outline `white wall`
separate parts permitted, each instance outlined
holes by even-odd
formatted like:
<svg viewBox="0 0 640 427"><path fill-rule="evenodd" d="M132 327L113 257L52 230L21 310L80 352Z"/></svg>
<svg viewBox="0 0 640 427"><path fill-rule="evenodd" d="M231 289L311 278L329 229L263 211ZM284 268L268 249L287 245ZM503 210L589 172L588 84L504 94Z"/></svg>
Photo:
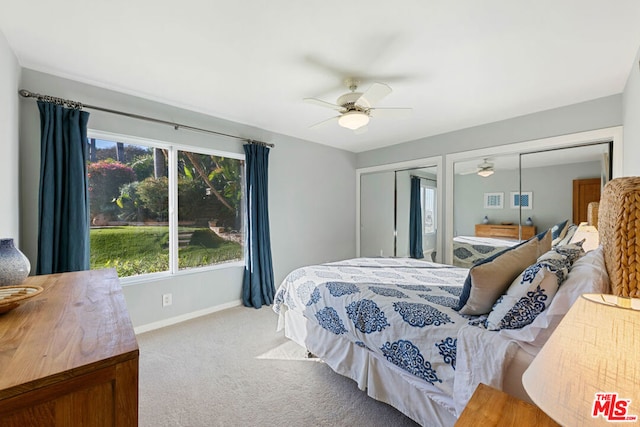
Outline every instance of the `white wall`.
<svg viewBox="0 0 640 427"><path fill-rule="evenodd" d="M269 203L273 259L276 287L288 272L303 265L349 258L355 256L355 154L300 140L162 104L31 70L23 69L21 87L31 91L79 101L88 104L144 115L276 144L270 155L269 182ZM165 279L125 285L124 291L134 326L146 325L237 302L241 298L242 267L231 267L206 272L182 274ZM33 99L22 99L20 103L21 181L24 196L21 205L21 233L25 253L34 260L37 249L37 210L40 130L37 106ZM240 153L244 152L241 141L209 134L175 130L169 126L151 123L88 109L90 114L89 129ZM173 305L163 308L161 294L173 293Z"/></svg>
<svg viewBox="0 0 640 427"><path fill-rule="evenodd" d="M361 168L447 154L545 138L622 125L622 94L619 94L577 104L518 117L502 121L433 136L388 147L362 152L357 155L357 167ZM638 106L640 110L640 94L636 92ZM625 142L625 155L627 154Z"/></svg>
<svg viewBox="0 0 640 427"><path fill-rule="evenodd" d="M0 31L0 83L0 143L2 147L2 156L0 156L0 198L4 207L4 211L0 217L0 238L14 238L15 245L20 247L19 235L20 217L18 208L19 202L19 134L18 97L17 93L20 75L20 69L17 59L11 50L4 35Z"/></svg>
<svg viewBox="0 0 640 427"><path fill-rule="evenodd" d="M628 176L640 176L640 64L640 48L631 67L623 95L624 144L625 148L624 173Z"/></svg>

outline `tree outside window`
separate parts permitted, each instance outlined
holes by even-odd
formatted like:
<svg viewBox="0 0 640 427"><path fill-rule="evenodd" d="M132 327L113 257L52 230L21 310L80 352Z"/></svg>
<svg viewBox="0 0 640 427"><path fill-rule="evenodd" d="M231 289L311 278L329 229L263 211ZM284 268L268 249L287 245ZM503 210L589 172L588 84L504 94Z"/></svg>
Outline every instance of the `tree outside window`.
<svg viewBox="0 0 640 427"><path fill-rule="evenodd" d="M116 268L120 277L127 277L153 273L199 268L243 260L243 204L242 189L244 161L234 157L225 157L194 151L90 138L88 142L90 162L88 168L91 223L91 268ZM174 188L177 195L174 209L170 209L170 192ZM169 176L170 167L175 167L175 178ZM172 263L169 256L175 256L178 261ZM173 219L169 212L177 212Z"/></svg>

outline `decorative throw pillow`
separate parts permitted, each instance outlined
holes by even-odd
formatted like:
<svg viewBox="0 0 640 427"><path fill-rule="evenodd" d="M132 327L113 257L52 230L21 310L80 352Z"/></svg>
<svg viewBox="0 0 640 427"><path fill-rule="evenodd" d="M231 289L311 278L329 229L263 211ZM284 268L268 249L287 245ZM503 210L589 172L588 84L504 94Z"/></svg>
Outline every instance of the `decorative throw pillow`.
<svg viewBox="0 0 640 427"><path fill-rule="evenodd" d="M551 235L548 231L533 237L527 241L492 256L473 266L470 270L464 284L458 307L459 313L467 315L479 315L489 313L497 299L523 270L536 261L539 256L550 249Z"/></svg>
<svg viewBox="0 0 640 427"><path fill-rule="evenodd" d="M555 244L552 244L552 248L554 246L560 246L569 244L571 240L575 234L578 228L578 226L574 224L569 224L565 229L566 231L562 237L557 240Z"/></svg>
<svg viewBox="0 0 640 427"><path fill-rule="evenodd" d="M571 262L568 256L565 256L552 249L539 258L537 262L526 269L515 279L505 294L498 299L487 319L487 329L491 330L512 329L519 329L531 323L551 302L559 287L567 277Z"/></svg>
<svg viewBox="0 0 640 427"><path fill-rule="evenodd" d="M552 238L552 246L553 246L557 245L560 240L564 237L567 231L568 226L569 222L568 220L563 220L565 221L560 222L552 227L550 230L551 230Z"/></svg>
<svg viewBox="0 0 640 427"><path fill-rule="evenodd" d="M573 264L573 263L586 254L585 249L584 251L583 246L585 239L580 241L563 245L559 245L554 248L554 251L559 254L567 257L569 261L569 269Z"/></svg>
<svg viewBox="0 0 640 427"><path fill-rule="evenodd" d="M531 324L517 330L503 329L498 333L504 338L518 341L518 345L534 357L549 338L570 308L581 295L587 293L612 293L609 284L609 278L606 270L602 245L594 250L589 252L574 263L565 282L563 282L548 308L541 313Z"/></svg>

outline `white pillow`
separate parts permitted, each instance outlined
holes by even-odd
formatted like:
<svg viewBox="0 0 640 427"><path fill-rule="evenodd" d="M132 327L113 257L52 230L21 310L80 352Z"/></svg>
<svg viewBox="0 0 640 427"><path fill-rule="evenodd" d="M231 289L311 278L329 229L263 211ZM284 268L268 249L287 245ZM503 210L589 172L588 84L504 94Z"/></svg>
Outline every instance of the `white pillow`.
<svg viewBox="0 0 640 427"><path fill-rule="evenodd" d="M536 355L573 304L584 293L610 293L610 287L608 275L605 266L602 245L596 249L589 252L574 263L565 282L559 288L549 307L534 319L532 323L520 329L513 330L507 329L500 330L498 333L506 338L515 340L523 349L532 355Z"/></svg>

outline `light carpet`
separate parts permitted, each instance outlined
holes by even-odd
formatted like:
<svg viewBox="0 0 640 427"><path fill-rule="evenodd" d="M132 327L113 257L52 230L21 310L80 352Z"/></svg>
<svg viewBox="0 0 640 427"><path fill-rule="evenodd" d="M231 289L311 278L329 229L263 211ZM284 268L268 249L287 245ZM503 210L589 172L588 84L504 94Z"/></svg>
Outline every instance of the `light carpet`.
<svg viewBox="0 0 640 427"><path fill-rule="evenodd" d="M139 394L140 398L139 426L187 426L191 427L210 426L418 426L413 421L389 405L374 400L358 389L355 382L334 372L320 360L306 358L306 350L285 338L282 332L276 332L277 316L269 306L259 309L236 307L175 325L138 335L140 358Z"/></svg>

